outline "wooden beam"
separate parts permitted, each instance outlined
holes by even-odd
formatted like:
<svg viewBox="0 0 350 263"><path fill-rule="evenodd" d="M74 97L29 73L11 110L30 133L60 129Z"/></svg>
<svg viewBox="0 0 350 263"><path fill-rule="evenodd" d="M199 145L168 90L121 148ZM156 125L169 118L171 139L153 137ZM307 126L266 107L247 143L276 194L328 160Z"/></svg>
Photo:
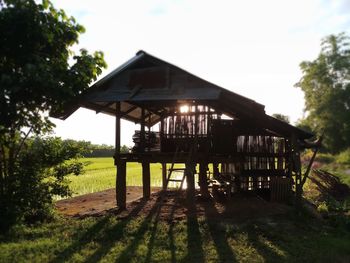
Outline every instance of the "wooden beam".
<svg viewBox="0 0 350 263"><path fill-rule="evenodd" d="M111 108L105 108L104 111L104 113L109 115L114 116L116 115L116 110ZM90 103L85 103L81 106L86 108L88 109L95 110L96 106L96 104ZM128 118L124 118L130 121L132 121L136 123L139 123L140 121L140 119L133 117L129 116L125 116Z"/></svg>
<svg viewBox="0 0 350 263"><path fill-rule="evenodd" d="M306 171L305 171L302 181L302 186L304 185L309 174L311 170L311 168L315 158L320 146L321 146L323 138L323 136L321 136L319 140L316 142L314 151L311 159L310 160L309 164Z"/></svg>
<svg viewBox="0 0 350 263"><path fill-rule="evenodd" d="M166 190L167 184L166 186L167 182L166 184L167 178L167 172L166 163L162 163L162 189L165 190Z"/></svg>
<svg viewBox="0 0 350 263"><path fill-rule="evenodd" d="M141 152L144 152L145 150L145 109L143 108L141 108L141 123L140 134L140 138Z"/></svg>
<svg viewBox="0 0 350 263"><path fill-rule="evenodd" d="M120 209L125 209L126 207L126 161L122 160L118 159L120 160L117 160L117 168L116 187L116 199L117 205L119 208Z"/></svg>
<svg viewBox="0 0 350 263"><path fill-rule="evenodd" d="M205 162L200 162L199 167L199 182L200 190L202 197L207 198L209 198L208 184L207 177L208 164Z"/></svg>
<svg viewBox="0 0 350 263"><path fill-rule="evenodd" d="M126 111L120 113L120 118L124 117L125 116L129 113L137 109L139 107L135 106L133 106Z"/></svg>
<svg viewBox="0 0 350 263"><path fill-rule="evenodd" d="M163 150L163 142L162 144L164 133L164 119L165 118L161 117L160 122L160 129L159 133L160 137L159 135L160 139L160 152L164 151Z"/></svg>
<svg viewBox="0 0 350 263"><path fill-rule="evenodd" d="M295 204L297 209L299 210L301 209L302 195L303 190L302 188L301 167L300 152L299 145L297 140L297 136L294 132L291 137L291 141L292 161L292 171L294 172L295 176Z"/></svg>
<svg viewBox="0 0 350 263"><path fill-rule="evenodd" d="M143 190L143 198L148 199L150 196L151 189L150 188L150 163L148 162L143 162L142 165L142 172Z"/></svg>
<svg viewBox="0 0 350 263"><path fill-rule="evenodd" d="M116 184L116 200L117 206L121 209L125 209L126 207L126 161L121 160L119 155L120 153L120 131L121 129L120 124L121 126L120 118L119 113L120 115L120 102L116 102L116 121L115 142L115 164L117 165Z"/></svg>
<svg viewBox="0 0 350 263"><path fill-rule="evenodd" d="M151 146L151 118L149 118L148 123L147 127L148 125L148 142L149 148L148 146L148 151L149 153L151 149L150 144Z"/></svg>
<svg viewBox="0 0 350 263"><path fill-rule="evenodd" d="M188 163L187 161L186 166L186 171L185 169L186 174L187 190L186 189L187 197L187 201L189 204L193 204L195 201L195 185L194 172L194 168L195 164L191 162L192 163Z"/></svg>
<svg viewBox="0 0 350 263"><path fill-rule="evenodd" d="M112 105L116 102L113 101L111 102L109 102L104 105L101 105L97 111L96 109L96 114L97 114L104 110L105 109L110 108L108 107Z"/></svg>
<svg viewBox="0 0 350 263"><path fill-rule="evenodd" d="M120 102L116 102L116 109L115 113L116 115L115 132L115 153L116 155L120 153L120 135L121 129L120 124L121 126L120 117Z"/></svg>

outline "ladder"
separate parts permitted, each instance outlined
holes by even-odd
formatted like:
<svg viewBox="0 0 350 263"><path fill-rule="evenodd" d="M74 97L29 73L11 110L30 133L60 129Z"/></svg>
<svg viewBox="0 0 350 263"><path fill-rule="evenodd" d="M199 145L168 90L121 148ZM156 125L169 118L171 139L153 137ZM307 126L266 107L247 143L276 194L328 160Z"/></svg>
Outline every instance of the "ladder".
<svg viewBox="0 0 350 263"><path fill-rule="evenodd" d="M194 148L195 148L193 144L190 148L186 162L184 168L176 168L174 167L176 162L177 162L179 154L179 146L177 146L174 154L170 168L168 169L168 173L165 188L166 191L170 182L179 182L180 184L179 190L181 190L183 186L183 184L187 174L190 172L194 172L195 167L190 163L193 161ZM181 179L175 178L173 172L182 172L182 176Z"/></svg>

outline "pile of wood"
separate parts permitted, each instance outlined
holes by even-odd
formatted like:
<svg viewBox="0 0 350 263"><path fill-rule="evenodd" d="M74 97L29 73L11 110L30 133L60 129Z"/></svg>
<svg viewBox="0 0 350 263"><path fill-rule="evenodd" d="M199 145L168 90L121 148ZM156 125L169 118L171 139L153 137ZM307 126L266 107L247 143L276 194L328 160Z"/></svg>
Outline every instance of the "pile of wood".
<svg viewBox="0 0 350 263"><path fill-rule="evenodd" d="M350 196L350 189L346 184L342 183L340 179L335 175L331 173L324 170L318 169L313 169L312 173L309 177L310 181L314 184L310 187L315 187L316 189L319 193L319 198L322 199L326 198L330 196L339 201L344 200L348 197Z"/></svg>
<svg viewBox="0 0 350 263"><path fill-rule="evenodd" d="M155 132L145 131L144 140L143 144L141 141L141 131L137 130L133 136L132 138L134 143L134 148L133 146L132 150L134 153L143 152L155 152L160 151L160 139L159 132Z"/></svg>

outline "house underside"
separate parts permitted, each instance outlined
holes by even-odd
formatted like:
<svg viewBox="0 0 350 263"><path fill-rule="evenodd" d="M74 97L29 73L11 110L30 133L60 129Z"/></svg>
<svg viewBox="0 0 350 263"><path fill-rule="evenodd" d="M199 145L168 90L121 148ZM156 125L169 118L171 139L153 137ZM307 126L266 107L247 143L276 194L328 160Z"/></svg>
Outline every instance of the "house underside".
<svg viewBox="0 0 350 263"><path fill-rule="evenodd" d="M306 141L314 135L265 114L264 106L254 101L208 82L184 70L141 51L131 59L95 84L62 112L58 113L53 116L65 119L80 107L115 116L116 120L116 144L115 163L117 167L116 187L117 205L125 209L126 197L126 166L128 162L142 162L143 192L145 198L150 196L150 163L161 163L163 168L163 188L166 189L171 180L182 185L186 178L188 198L193 201L196 177L202 194L208 196L210 186L215 190L221 189L229 195L241 191L264 191L269 193L272 200L282 200L289 197L293 190L298 194L301 182L300 149L312 146ZM140 124L140 130L130 134L133 138L135 145L130 153L120 153L120 119L124 119ZM183 173L182 178L172 179L174 173ZM183 168L175 167L176 163L184 164ZM212 167L209 172L208 165Z"/></svg>

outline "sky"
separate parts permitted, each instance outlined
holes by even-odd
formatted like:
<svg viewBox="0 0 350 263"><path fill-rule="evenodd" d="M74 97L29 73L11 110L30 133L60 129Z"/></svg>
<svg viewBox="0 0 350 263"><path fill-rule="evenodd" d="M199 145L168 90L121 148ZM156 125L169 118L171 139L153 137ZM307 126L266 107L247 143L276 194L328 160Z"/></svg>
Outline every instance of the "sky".
<svg viewBox="0 0 350 263"><path fill-rule="evenodd" d="M204 79L263 104L267 114L279 113L289 116L292 123L303 117L304 98L302 91L293 86L302 76L299 66L300 62L315 59L320 51L321 39L328 35L343 32L350 33L350 0L253 0L218 0L214 1L204 0L130 0L126 1L112 0L54 0L54 7L65 10L67 15L75 17L77 21L85 27L86 32L80 36L79 45L74 49L85 48L92 52L98 50L103 50L108 67L99 78L104 76L135 55L138 50L142 50L178 66ZM64 138L69 138L113 145L114 141L115 118L84 109L80 109L64 121L53 119L56 126L55 135ZM132 146L132 137L135 127L133 123L122 120L121 143Z"/></svg>

